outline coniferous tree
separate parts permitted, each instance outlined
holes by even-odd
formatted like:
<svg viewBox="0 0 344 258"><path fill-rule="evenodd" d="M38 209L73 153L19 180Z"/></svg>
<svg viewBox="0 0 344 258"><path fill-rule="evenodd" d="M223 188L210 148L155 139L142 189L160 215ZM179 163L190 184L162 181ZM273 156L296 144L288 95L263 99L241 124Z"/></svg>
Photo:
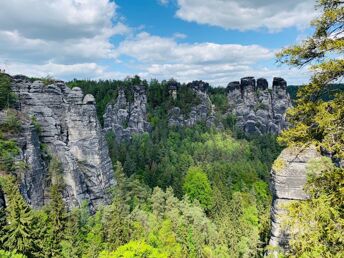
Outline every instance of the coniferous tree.
<svg viewBox="0 0 344 258"><path fill-rule="evenodd" d="M329 153L335 160L344 160L344 92L339 93L332 101L324 102L322 96L327 95L332 83L342 79L344 75L344 61L343 57L344 49L344 2L340 0L317 0L321 13L320 17L311 22L315 29L313 35L298 45L285 49L278 56L280 62L299 67L310 65L313 74L308 85L300 89L297 94L296 106L287 113L292 127L282 133L280 141L289 145L297 145L306 146L312 144L318 146L321 151ZM344 185L344 168L337 164L340 168L321 170L320 164L317 165L317 173L310 178L306 186L311 198L303 202L296 202L288 207L288 219L291 235L289 257L342 257L344 253L342 232L344 227L343 193ZM336 199L341 201L334 203Z"/></svg>
<svg viewBox="0 0 344 258"><path fill-rule="evenodd" d="M51 194L50 198L51 198L50 202L48 206L48 212L49 234L48 238L50 242L50 251L52 257L57 257L61 255L61 241L65 239L65 232L67 217L65 205L63 201L62 196L57 185L53 185L51 188Z"/></svg>
<svg viewBox="0 0 344 258"><path fill-rule="evenodd" d="M43 246L45 246L45 251L50 255L48 256L57 257L61 256L61 241L63 241L65 237L65 231L67 219L67 213L64 201L61 193L63 188L62 179L62 171L61 166L59 162L55 157L49 162L49 172L51 179L52 184L50 188L50 201L46 208L46 212L48 217L47 222L47 228L46 235L43 241Z"/></svg>
<svg viewBox="0 0 344 258"><path fill-rule="evenodd" d="M342 79L344 75L344 60L341 55L344 51L343 37L344 29L344 2L340 0L318 0L318 9L322 12L321 16L312 22L314 26L315 30L313 35L299 44L285 49L277 55L279 62L288 64L292 66L301 67L309 64L313 74L309 83L298 91L298 98L295 107L288 112L288 118L292 126L283 132L280 138L280 141L289 145L303 145L314 144L324 148L338 158L344 158L344 107L343 103L344 99L344 93L342 92L337 95L333 101L325 102L322 99L322 95L327 94L332 83Z"/></svg>
<svg viewBox="0 0 344 258"><path fill-rule="evenodd" d="M114 191L114 195L112 203L104 212L105 220L105 228L104 226L106 242L108 242L110 249L113 250L127 242L129 239L129 223L128 219L129 211L129 206L127 203L127 199L128 193L126 192L127 182L128 180L124 174L122 166L120 162L117 162L115 171L115 175L117 182L117 184Z"/></svg>
<svg viewBox="0 0 344 258"><path fill-rule="evenodd" d="M11 176L7 176L2 178L2 186L7 199L6 206L6 224L3 229L4 230L2 239L3 247L11 251L16 251L31 257L33 252L36 250L36 246L34 237L33 218L33 214L30 208L23 198L19 191L17 183L15 177Z"/></svg>

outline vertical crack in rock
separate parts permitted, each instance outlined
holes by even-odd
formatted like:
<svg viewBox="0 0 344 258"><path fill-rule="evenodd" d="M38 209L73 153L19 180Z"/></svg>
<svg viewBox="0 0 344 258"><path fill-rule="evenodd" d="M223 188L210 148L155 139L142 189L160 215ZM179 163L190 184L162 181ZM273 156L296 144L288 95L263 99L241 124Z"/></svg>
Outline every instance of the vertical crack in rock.
<svg viewBox="0 0 344 258"><path fill-rule="evenodd" d="M50 151L52 156L57 158L61 163L65 188L63 194L64 200L69 208L79 206L83 200L89 200L91 206L95 207L101 203L109 202L109 188L115 184L111 161L108 154L108 150L102 130L96 115L95 100L92 95L84 95L80 88L69 89L63 81L55 81L46 86L40 79L33 82L23 76L13 76L11 87L18 97L18 110L30 117L35 117L41 128L39 137L28 125L24 124L24 141L26 145L19 143L23 153L22 158L28 166L27 170L23 173L21 191L30 204L34 207L40 207L44 204L47 176L47 166L42 158L41 146L46 145Z"/></svg>

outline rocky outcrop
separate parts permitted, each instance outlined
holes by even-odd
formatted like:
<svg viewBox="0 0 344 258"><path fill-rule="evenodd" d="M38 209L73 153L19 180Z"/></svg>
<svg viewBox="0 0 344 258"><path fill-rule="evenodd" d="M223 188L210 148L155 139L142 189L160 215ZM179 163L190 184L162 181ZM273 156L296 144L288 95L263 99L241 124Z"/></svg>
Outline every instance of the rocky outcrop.
<svg viewBox="0 0 344 258"><path fill-rule="evenodd" d="M146 91L144 86L134 86L132 90L133 90L134 98L133 102L129 102L127 99L123 88L119 89L117 98L115 103L109 103L106 108L104 115L104 131L107 132L112 130L114 133L117 141L119 142L123 140L129 140L133 134L138 134L150 131L151 126L147 120L147 98Z"/></svg>
<svg viewBox="0 0 344 258"><path fill-rule="evenodd" d="M205 122L208 127L217 127L219 130L223 127L221 123L217 123L215 115L215 109L207 93L208 87L209 89L209 84L202 81L194 81L186 85L186 87L190 87L193 91L195 93L195 97L200 100L200 104L197 105L191 108L190 114L182 114L180 107L175 107L170 110L168 114L168 123L170 127L177 126L186 126L190 127L194 125L199 122ZM169 87L172 94L179 94L174 91L178 88L173 85Z"/></svg>
<svg viewBox="0 0 344 258"><path fill-rule="evenodd" d="M283 216L285 213L285 206L291 202L297 200L304 200L308 198L307 194L304 192L303 188L307 180L307 164L313 160L321 157L320 153L318 153L315 147L309 147L305 149L288 148L283 151L275 161L271 173L271 188L273 195L273 203L271 211L271 218L272 224L271 235L269 244L272 250L271 253L274 257L278 257L278 253L280 252L284 253L288 248L288 232L283 225L286 218Z"/></svg>
<svg viewBox="0 0 344 258"><path fill-rule="evenodd" d="M254 77L243 77L240 82L238 81L230 82L227 87L229 108L228 113L234 115L237 120L236 126L248 134L263 134L267 133L278 134L283 129L287 127L287 123L285 117L286 110L291 106L290 98L286 90L288 85L284 79L275 77L273 80L272 90L268 90L268 83L266 79L262 78L255 80Z"/></svg>
<svg viewBox="0 0 344 258"><path fill-rule="evenodd" d="M21 151L21 158L26 164L25 170L21 175L21 191L29 203L34 207L41 207L46 201L47 187L50 183L46 162L42 150L47 149L50 156L55 157L62 165L64 186L63 197L69 208L79 206L83 200L88 200L92 207L108 201L109 189L115 183L111 162L103 133L96 115L95 101L92 95L84 95L80 88L69 89L62 81L54 81L47 83L37 80L33 82L23 76L13 76L11 85L18 98L17 109L22 113L32 119L36 120L40 130L39 134L32 123L24 123L22 136L18 140Z"/></svg>

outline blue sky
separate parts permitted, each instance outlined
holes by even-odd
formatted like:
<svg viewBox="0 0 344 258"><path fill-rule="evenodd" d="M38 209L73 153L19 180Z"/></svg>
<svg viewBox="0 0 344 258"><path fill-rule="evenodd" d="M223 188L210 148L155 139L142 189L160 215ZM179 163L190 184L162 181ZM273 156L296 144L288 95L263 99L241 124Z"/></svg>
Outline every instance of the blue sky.
<svg viewBox="0 0 344 258"><path fill-rule="evenodd" d="M264 77L271 81L273 76L284 76L290 84L298 84L306 82L309 76L306 69L298 70L276 65L274 56L277 51L284 47L298 42L310 34L309 21L317 15L314 7L315 1L311 0L300 1L296 0L281 1L269 0L146 0L55 0L51 1L33 0L18 0L4 2L0 11L0 67L12 74L25 74L31 76L50 76L66 80L74 78L85 79L120 79L137 74L147 79L156 78L161 80L172 78L185 82L200 79L210 82L214 86L225 86L228 82L244 76Z"/></svg>

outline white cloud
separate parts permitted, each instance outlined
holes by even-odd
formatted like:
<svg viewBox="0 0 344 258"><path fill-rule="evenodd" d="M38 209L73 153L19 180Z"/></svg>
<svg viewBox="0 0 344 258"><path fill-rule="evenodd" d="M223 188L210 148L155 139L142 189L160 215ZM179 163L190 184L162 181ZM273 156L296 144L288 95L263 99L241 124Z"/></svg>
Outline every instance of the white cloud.
<svg viewBox="0 0 344 258"><path fill-rule="evenodd" d="M19 73L39 77L50 75L56 78L70 79L75 78L124 78L131 71L138 73L148 79L152 78L165 79L173 77L183 82L199 79L207 80L215 85L225 85L230 81L243 76L252 75L260 76L283 75L293 76L293 72L277 69L271 70L258 63L270 60L274 54L272 50L257 45L219 44L209 42L197 43L180 43L179 40L186 38L184 34L176 33L169 38L156 36L143 32L133 35L135 31L125 25L116 14L116 5L114 1L104 0L13 0L1 2L0 13L0 67L13 74ZM233 16L233 11L225 8L230 3L240 1L222 0L203 1L179 0L180 9L177 14L182 17L187 16L189 20L198 19L215 19L219 26L224 22L229 22L233 27L241 25L241 29L251 28L253 11L248 12L246 16L239 12ZM271 7L270 12L261 7L265 1L259 0L254 2L245 0L237 4L240 8L244 7L248 10L254 9L258 13L254 16L257 27L265 26L268 18L272 24L273 19L277 20L273 26L279 28L293 23L278 12L277 6L288 7L286 3L271 2L267 6ZM114 46L111 39L115 35L125 35L126 39ZM243 22L230 20L242 16L247 19ZM114 72L115 66L129 72ZM210 22L197 20L202 23ZM262 21L259 17L266 17ZM296 5L295 0L290 0Z"/></svg>
<svg viewBox="0 0 344 258"><path fill-rule="evenodd" d="M116 5L113 1L103 0L53 0L49 1L31 0L14 0L1 2L0 15L0 63L4 60L21 63L46 64L51 62L65 64L75 64L96 62L101 59L106 59L113 58L113 46L110 42L110 38L116 35L122 35L127 34L132 30L124 24L118 21L114 26L113 23L116 18Z"/></svg>
<svg viewBox="0 0 344 258"><path fill-rule="evenodd" d="M270 69L258 64L260 62L272 59L275 52L257 45L219 44L211 43L178 43L176 38L165 38L151 35L145 32L143 32L130 39L123 41L115 51L118 57L126 56L133 59L132 66L142 72L138 75L148 79L154 78L161 79L167 79L172 77L182 82L186 82L200 79L205 80L215 85L225 86L229 81L238 79L245 76L262 76L272 79L273 76L288 76L295 81L301 79L304 74L296 73L300 76L296 78L294 73L288 69Z"/></svg>
<svg viewBox="0 0 344 258"><path fill-rule="evenodd" d="M0 11L0 30L19 31L25 38L39 38L47 40L63 40L73 38L91 38L103 33L112 28L111 19L115 16L116 6L113 1L103 0L51 0L47 1L35 0L12 0L10 1L2 1Z"/></svg>
<svg viewBox="0 0 344 258"><path fill-rule="evenodd" d="M294 26L300 28L304 28L308 26L310 21L316 14L314 7L316 1L312 0L289 0L285 1L271 0L210 0L177 0L179 9L177 11L176 16L187 21L222 27L226 29L253 30L262 28L266 28L271 32Z"/></svg>
<svg viewBox="0 0 344 258"><path fill-rule="evenodd" d="M126 55L134 58L141 62L148 63L170 63L207 64L223 64L227 63L238 64L248 64L256 61L273 57L273 52L267 49L257 45L253 45L245 46L237 44L223 44L207 43L181 44L172 38L165 38L151 35L145 32L143 32L138 34L135 38L124 40L114 52L118 55Z"/></svg>
<svg viewBox="0 0 344 258"><path fill-rule="evenodd" d="M102 66L95 63L88 63L66 64L61 64L50 62L40 65L40 64L14 63L10 62L6 64L6 72L13 74L20 74L29 75L33 77L41 77L52 76L53 78L70 80L74 78L85 79L104 79L115 78L122 79L129 75L128 73L115 72L108 69L108 67Z"/></svg>
<svg viewBox="0 0 344 258"><path fill-rule="evenodd" d="M187 38L187 35L182 33L174 33L173 36L174 38L179 39L183 39Z"/></svg>

